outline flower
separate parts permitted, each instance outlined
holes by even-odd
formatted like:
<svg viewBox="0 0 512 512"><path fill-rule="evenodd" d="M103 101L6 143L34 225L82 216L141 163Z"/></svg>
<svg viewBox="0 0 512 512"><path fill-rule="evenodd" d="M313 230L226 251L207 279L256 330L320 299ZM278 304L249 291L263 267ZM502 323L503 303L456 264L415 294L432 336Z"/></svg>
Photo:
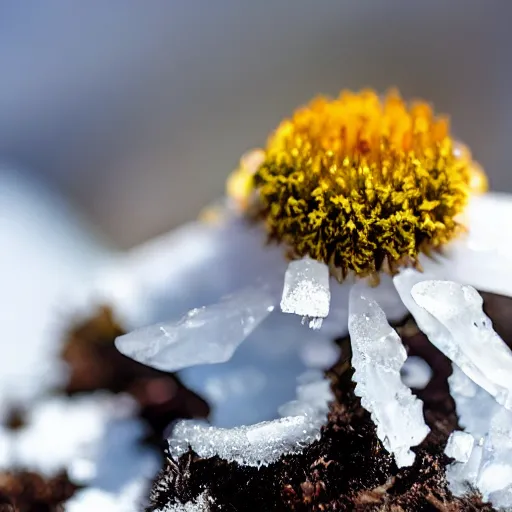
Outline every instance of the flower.
<svg viewBox="0 0 512 512"><path fill-rule="evenodd" d="M226 202L206 218L134 251L103 284L116 306L138 324L161 322L117 338L116 345L123 354L156 368L173 371L200 364L228 361L247 336L280 345L290 338L296 345L313 336L319 341L350 333L357 393L377 425L378 435L399 466L412 464L415 454L409 450L428 434L420 405L398 376L407 355L389 321L401 319L410 310L421 330L472 382L491 397L506 424L512 409L512 356L482 311L482 301L475 289L512 295L512 281L507 274L512 262L500 221L511 215L512 203L509 197L485 192L487 180L479 166L473 162L468 149L451 139L446 119L436 117L424 102L408 108L394 92L381 102L372 91L355 94L343 93L336 101L316 100L279 125L264 149L246 154L228 181ZM249 437L258 438L258 451L268 449L259 431L270 432L285 454L317 438L319 414L325 414L325 402L300 401L284 410L294 412L284 418L231 431L181 422L173 429L183 438L170 440L179 455L190 443L200 456L222 453L229 460L241 460L234 446L250 447ZM311 318L314 331L288 321L285 312ZM290 419L304 416L303 439L286 426ZM185 315L178 321L161 323L172 314ZM260 461L258 454L241 458ZM281 244L264 244L267 237ZM277 452L271 447L273 461ZM319 309L319 301L328 305Z"/></svg>
<svg viewBox="0 0 512 512"><path fill-rule="evenodd" d="M399 167L389 169L387 182L403 188L402 182L421 176L429 185L420 191L428 194L415 199L417 205L434 202L441 204L429 211L427 207L414 209L415 218L409 222L423 224L435 223L430 238L422 235L410 242L410 252L397 252L392 257L392 244L386 248L389 265L384 265L384 257L367 254L364 265L356 265L356 249L365 244L359 239L353 242L352 262L340 266L345 279L331 286L330 314L322 329L329 336L346 333L349 290L359 274L365 276L379 269L396 273L401 263L423 269L434 277L453 280L472 285L481 290L504 294L512 293L512 280L507 277L506 268L511 264L507 243L497 220L507 218L512 207L509 196L484 191L488 183L482 169L472 160L469 150L448 135L446 118L435 118L427 104L419 103L408 110L397 93L390 93L384 103L373 92L365 91L358 94L344 93L331 103L322 98L297 111L291 121L284 121L270 138L267 150L252 150L242 157L239 167L227 180L227 198L202 216L204 220L196 221L133 250L127 257L115 263L115 268L100 277L101 288L128 324L135 328L153 322L164 321L173 316L177 317L196 307L215 303L225 296L262 282L271 287L277 305L288 263L285 256L289 246L286 242L298 234L279 228L284 237L285 249L278 244L265 244L266 234L278 216L261 217L268 207L270 181L262 186L264 177L275 164L286 160L283 148L287 146L291 131L301 131L292 123L295 119L302 131L308 131L306 121L311 120L310 133L321 132L320 115L333 111L339 127L342 119L359 119L360 112L377 117L365 132L379 135L393 120L400 129L391 140L414 140L413 126L418 126L423 163L409 173L404 163L412 158L402 149L398 156ZM380 273L381 285L373 291L390 319L400 318L406 311L386 274ZM345 198L351 209L357 208L358 198L368 195L366 182L374 188L375 180L355 181L358 187ZM351 136L353 148L374 148L366 140L357 129ZM443 162L443 172L436 172L438 179L423 174L438 160ZM387 193L392 203L396 191L386 192L373 191L382 203ZM366 174L365 165L359 165L350 172ZM296 210L290 210L291 217L282 224L292 226ZM264 222L252 224L255 209ZM273 183L287 181L276 172ZM411 216L413 200L408 200L407 217ZM425 156L442 150L444 155L430 158ZM304 251L295 249L293 257L305 256ZM333 135L329 138L332 147L339 147ZM329 270L338 276L329 256ZM326 237L320 235L323 228L314 236L325 241ZM342 114L345 105L350 106L348 114ZM371 155L373 168L378 159ZM306 175L302 166L299 174ZM404 125L413 131L405 132ZM449 148L452 155L444 154ZM316 258L325 263L325 258Z"/></svg>

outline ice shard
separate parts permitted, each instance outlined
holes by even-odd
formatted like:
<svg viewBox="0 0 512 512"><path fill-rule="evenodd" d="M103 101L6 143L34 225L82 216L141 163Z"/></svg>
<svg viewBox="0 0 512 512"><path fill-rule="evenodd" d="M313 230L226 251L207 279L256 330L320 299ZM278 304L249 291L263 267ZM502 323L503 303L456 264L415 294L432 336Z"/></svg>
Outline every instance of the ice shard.
<svg viewBox="0 0 512 512"><path fill-rule="evenodd" d="M397 333L388 323L384 312L371 297L371 290L356 285L351 289L349 307L349 330L352 348L352 364L355 370L354 379L357 383L355 391L361 398L362 405L370 412L377 427L377 434L387 450L394 454L398 467L413 465L415 456L410 448L417 445L425 438L429 431L423 417L422 402L414 396L409 388L402 383L400 371L407 357L406 352Z"/></svg>
<svg viewBox="0 0 512 512"><path fill-rule="evenodd" d="M263 320L273 311L275 302L273 295L262 288L251 288L237 293L216 304L191 310L180 321L151 325L116 338L116 346L120 352L143 364L165 371L175 371L188 367L201 364L210 364L224 362L230 359L236 349Z"/></svg>

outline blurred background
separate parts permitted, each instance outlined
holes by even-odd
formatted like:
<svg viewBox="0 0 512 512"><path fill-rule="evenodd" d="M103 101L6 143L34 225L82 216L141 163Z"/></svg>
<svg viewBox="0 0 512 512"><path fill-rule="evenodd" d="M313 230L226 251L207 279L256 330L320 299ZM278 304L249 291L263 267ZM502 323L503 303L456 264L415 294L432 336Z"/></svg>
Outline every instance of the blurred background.
<svg viewBox="0 0 512 512"><path fill-rule="evenodd" d="M299 1L174 0L170 1L102 0L75 2L0 1L0 158L12 166L25 171L66 197L119 248L128 248L195 216L200 208L223 192L223 181L246 149L260 145L282 117L319 92L336 94L339 89L371 86L381 91L396 84L407 98L418 96L432 101L438 110L451 114L454 130L489 172L492 188L512 192L512 176L509 171L512 124L512 32L510 28L511 2L447 1L410 2L406 0L368 1Z"/></svg>

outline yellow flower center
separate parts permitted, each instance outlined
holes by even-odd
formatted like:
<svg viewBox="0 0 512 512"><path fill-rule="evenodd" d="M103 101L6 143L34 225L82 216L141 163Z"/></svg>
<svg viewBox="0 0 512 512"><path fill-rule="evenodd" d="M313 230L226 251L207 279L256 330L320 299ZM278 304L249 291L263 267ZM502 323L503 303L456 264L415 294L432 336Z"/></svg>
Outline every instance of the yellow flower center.
<svg viewBox="0 0 512 512"><path fill-rule="evenodd" d="M406 105L397 92L392 91L383 100L373 91L365 90L359 93L342 92L337 99L317 98L282 122L270 137L258 167L250 175L250 186L255 199L250 213L264 220L270 239L285 243L292 257L308 256L327 263L341 280L351 271L362 276L374 274L383 269L394 273L399 265L417 265L419 253L437 249L463 230L455 218L464 208L473 189L486 189L485 174L472 162L470 153L465 147L455 144L449 133L449 123L446 117L434 115L429 105L423 102ZM247 182L249 176L246 165L242 173Z"/></svg>

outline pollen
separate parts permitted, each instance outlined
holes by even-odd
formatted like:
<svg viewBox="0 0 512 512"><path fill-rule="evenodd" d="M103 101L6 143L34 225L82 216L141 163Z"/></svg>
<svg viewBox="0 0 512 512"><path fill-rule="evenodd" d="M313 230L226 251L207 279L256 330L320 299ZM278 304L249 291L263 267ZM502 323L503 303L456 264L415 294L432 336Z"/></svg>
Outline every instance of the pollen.
<svg viewBox="0 0 512 512"><path fill-rule="evenodd" d="M419 267L418 259L420 252L431 254L465 230L457 219L467 204L471 194L483 191L487 185L485 174L473 160L469 151L451 138L448 118L436 115L426 102L405 103L397 91L390 91L384 98L369 89L356 93L344 91L335 99L318 97L283 121L269 138L255 170L245 163L238 172L237 188L231 183L244 201L251 196L252 202L247 214L264 222L270 240L285 244L292 259L307 256L329 265L333 274L341 280L351 273L361 276L375 276L381 269L395 274L400 265Z"/></svg>

